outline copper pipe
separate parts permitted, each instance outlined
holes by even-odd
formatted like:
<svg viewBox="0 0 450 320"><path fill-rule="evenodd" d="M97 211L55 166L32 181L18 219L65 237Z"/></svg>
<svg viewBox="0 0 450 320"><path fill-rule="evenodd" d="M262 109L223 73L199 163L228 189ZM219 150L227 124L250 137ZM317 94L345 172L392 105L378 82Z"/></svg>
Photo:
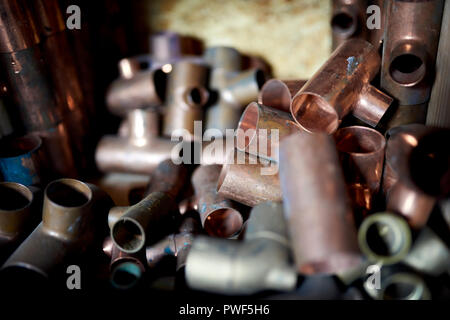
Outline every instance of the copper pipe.
<svg viewBox="0 0 450 320"><path fill-rule="evenodd" d="M182 179L186 169L182 166L173 164L170 160L161 163L154 173L152 178L153 182L149 190L149 195L135 205L129 207L113 225L111 229L111 237L115 245L122 251L129 253L135 253L141 250L147 244L153 243L161 239L161 233L172 227L171 223L174 216L177 212L177 206L175 199L184 184ZM164 237L167 233L162 235Z"/></svg>
<svg viewBox="0 0 450 320"><path fill-rule="evenodd" d="M239 122L236 134L236 145L238 150L247 152L254 155L271 160L278 161L279 143L286 137L303 129L294 121L290 114L252 101L244 111Z"/></svg>
<svg viewBox="0 0 450 320"><path fill-rule="evenodd" d="M207 66L193 60L182 60L175 64L172 71L169 76L166 98L166 112L163 123L163 134L170 137L175 130L187 130L192 139L194 135L194 121L201 121L203 118L203 107L209 98L209 94L206 88L208 81L208 70Z"/></svg>
<svg viewBox="0 0 450 320"><path fill-rule="evenodd" d="M242 72L235 77L229 81L222 94L224 101L230 105L240 108L240 107L249 103L257 99L259 91L265 81L264 73L260 70L256 69L250 69Z"/></svg>
<svg viewBox="0 0 450 320"><path fill-rule="evenodd" d="M216 190L220 174L221 166L217 165L208 165L206 166L199 166L193 173L191 181L194 188L197 201L197 208L200 215L202 225L206 232L212 236L228 238L232 236L240 230L243 224L243 219L235 204L233 202L218 194Z"/></svg>
<svg viewBox="0 0 450 320"><path fill-rule="evenodd" d="M269 163L247 153L236 150L229 154L227 163L223 165L218 181L217 188L218 194L241 203L248 206L253 207L263 202L271 201L278 202L282 200L282 196L278 174L278 168L271 170L270 166L277 166L277 164Z"/></svg>
<svg viewBox="0 0 450 320"><path fill-rule="evenodd" d="M380 58L375 47L366 41L359 39L351 39L339 46L325 63L292 99L291 113L296 121L305 129L312 132L323 131L330 134L336 131L343 117L350 113L356 117L372 126L376 125L384 114L391 103L393 99L369 84L380 68Z"/></svg>
<svg viewBox="0 0 450 320"><path fill-rule="evenodd" d="M262 85L258 98L258 103L267 106L284 111L290 113L291 107L292 99L299 90L306 84L307 80L286 80L270 79Z"/></svg>
<svg viewBox="0 0 450 320"><path fill-rule="evenodd" d="M119 219L119 218L123 216L127 210L128 210L129 206L116 206L111 208L108 214L108 226L110 230L111 230L113 226Z"/></svg>
<svg viewBox="0 0 450 320"><path fill-rule="evenodd" d="M432 83L440 29L444 1L440 0L424 1L402 1L395 0L387 2L386 17L386 24L381 73L381 87L402 105L417 105L428 101ZM426 109L424 115L418 115L424 118Z"/></svg>
<svg viewBox="0 0 450 320"><path fill-rule="evenodd" d="M367 38L368 30L366 26L366 9L368 4L368 0L333 0L331 25L332 31L332 47L334 51L340 44L350 39L357 38L365 39Z"/></svg>
<svg viewBox="0 0 450 320"><path fill-rule="evenodd" d="M291 236L295 262L299 273L305 274L326 273L340 273L355 267L362 261L358 247L355 227L345 188L345 181L340 167L338 155L332 138L323 133L312 134L301 132L286 138L281 142L280 151L280 179L285 209Z"/></svg>
<svg viewBox="0 0 450 320"><path fill-rule="evenodd" d="M335 140L340 159L350 196L356 208L361 208L369 212L373 206L373 198L378 192L380 188L384 159L386 141L383 135L373 129L361 126L350 126L338 130L334 135Z"/></svg>
<svg viewBox="0 0 450 320"><path fill-rule="evenodd" d="M243 241L224 239L218 239L202 236L198 236L194 241L187 259L185 272L187 284L192 288L229 295L247 295L266 290L274 290L289 291L295 288L297 281L297 275L290 261L290 243L288 237L287 226L283 216L283 206L279 203L266 202L252 209Z"/></svg>
<svg viewBox="0 0 450 320"><path fill-rule="evenodd" d="M9 276L18 277L33 274L41 278L50 278L54 276L58 268L63 266L69 259L77 256L93 246L104 237L104 224L109 208L112 204L111 199L106 194L96 187L73 179L60 179L49 184L45 190L43 208L42 221L26 240L22 243L3 265L1 273L7 280Z"/></svg>

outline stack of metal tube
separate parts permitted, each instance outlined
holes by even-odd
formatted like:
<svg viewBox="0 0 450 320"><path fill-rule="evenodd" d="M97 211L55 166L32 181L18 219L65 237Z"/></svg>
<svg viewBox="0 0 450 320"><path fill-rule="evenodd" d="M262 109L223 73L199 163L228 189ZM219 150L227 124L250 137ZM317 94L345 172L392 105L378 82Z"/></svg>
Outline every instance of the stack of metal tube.
<svg viewBox="0 0 450 320"><path fill-rule="evenodd" d="M336 299L407 300L450 299L450 127L435 118L448 104L440 99L446 83L440 75L433 84L437 59L443 65L450 17L450 4L441 0L413 1L333 1L332 26L334 52L308 80L269 79L261 69L244 67L243 53L226 46L209 47L203 52L194 49L193 40L169 31L151 35L149 53L123 58L118 63L119 77L110 84L104 96L109 113L121 118L116 134L104 134L90 158L85 148L90 137L83 101L83 90L75 68L66 55L69 51L59 8L54 1L37 1L31 6L0 0L0 57L6 81L2 82L0 113L9 115L0 121L0 282L12 287L49 287L64 291L75 285L66 279L70 270L81 270L83 287L95 290L166 292L196 295L207 294L262 297L272 299ZM113 173L141 175L149 180L140 192L127 191L128 205L117 205L119 201L90 182ZM369 6L383 13L379 29L370 29L366 23ZM98 171L94 177L79 174L95 163ZM424 124L431 95L428 118L435 126Z"/></svg>

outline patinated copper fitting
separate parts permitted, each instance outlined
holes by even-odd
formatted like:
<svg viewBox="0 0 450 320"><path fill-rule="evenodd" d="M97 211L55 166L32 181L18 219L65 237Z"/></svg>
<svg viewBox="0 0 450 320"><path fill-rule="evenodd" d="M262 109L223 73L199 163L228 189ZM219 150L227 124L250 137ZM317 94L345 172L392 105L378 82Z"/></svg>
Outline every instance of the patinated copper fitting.
<svg viewBox="0 0 450 320"><path fill-rule="evenodd" d="M280 202L282 197L278 173L278 165L258 158L247 153L236 150L229 153L227 163L223 165L218 181L217 188L218 194L241 203L248 206L253 207L263 202L271 201L276 202Z"/></svg>
<svg viewBox="0 0 450 320"><path fill-rule="evenodd" d="M350 196L355 206L370 211L373 206L373 198L378 192L380 188L384 159L386 142L384 136L377 131L368 127L358 126L350 126L338 130L334 135L335 140L340 159Z"/></svg>
<svg viewBox="0 0 450 320"><path fill-rule="evenodd" d="M391 103L393 99L370 84L380 68L380 58L375 47L368 42L360 39L351 39L339 46L325 63L292 99L291 113L295 120L306 130L312 132L322 131L330 134L336 131L343 117L350 113L356 117L372 126L377 125Z"/></svg>
<svg viewBox="0 0 450 320"><path fill-rule="evenodd" d="M387 209L403 215L413 229L418 229L425 225L438 197L446 196L450 191L448 182L449 172L449 153L445 145L450 138L448 130L431 128L416 124L411 124L391 129L386 152L386 163L383 180L383 187L387 195Z"/></svg>
<svg viewBox="0 0 450 320"><path fill-rule="evenodd" d="M106 194L96 187L73 179L60 179L49 184L45 190L42 218L42 222L15 251L4 264L1 271L3 277L8 275L17 277L32 274L39 277L52 278L58 267L62 267L68 260L84 252L98 243L100 246L105 234L104 226L109 208L112 206L112 201Z"/></svg>
<svg viewBox="0 0 450 320"><path fill-rule="evenodd" d="M311 134L303 131L286 138L281 142L280 153L280 179L285 209L285 215L289 225L295 262L299 273L305 274L330 273L328 274L343 272L358 266L361 261L354 222L346 192L345 183L333 138L323 133Z"/></svg>
<svg viewBox="0 0 450 320"><path fill-rule="evenodd" d="M381 73L381 88L398 101L400 105L417 105L428 101L434 75L435 61L438 45L440 27L444 1L440 0L424 1L404 1L394 0L387 3L386 18L386 25Z"/></svg>
<svg viewBox="0 0 450 320"><path fill-rule="evenodd" d="M262 85L258 98L258 103L267 106L284 111L290 113L291 107L292 99L299 90L306 84L307 80L286 80L270 79Z"/></svg>
<svg viewBox="0 0 450 320"><path fill-rule="evenodd" d="M368 34L368 30L366 27L366 11L368 4L368 0L333 0L331 25L332 31L332 46L333 50L337 48L342 43L352 38L357 38L366 39Z"/></svg>
<svg viewBox="0 0 450 320"><path fill-rule="evenodd" d="M207 66L197 61L184 59L175 64L168 78L168 82L166 98L166 113L164 117L163 132L164 135L170 137L175 130L186 130L192 139L194 138L194 121L201 121L203 118L203 107L207 102L209 98L209 93L206 88L208 81L209 71Z"/></svg>
<svg viewBox="0 0 450 320"><path fill-rule="evenodd" d="M290 114L276 109L252 102L247 107L243 113L239 122L236 134L236 143L237 149L257 156L271 160L278 161L279 143L286 137L303 129L296 123Z"/></svg>
<svg viewBox="0 0 450 320"><path fill-rule="evenodd" d="M129 207L112 226L111 231L111 237L115 245L122 251L129 253L135 253L143 249L146 244L155 243L170 232L164 233L164 231L173 228L173 219L177 211L177 206L175 199L183 185L182 176L178 175L184 168L169 161L165 161L159 165L152 177L152 183L149 190L149 195L135 205Z"/></svg>
<svg viewBox="0 0 450 320"><path fill-rule="evenodd" d="M297 283L297 275L290 259L291 253L286 223L283 216L283 207L281 203L266 202L252 209L243 241L224 239L217 239L203 236L199 236L194 240L191 250L188 254L185 272L187 284L192 288L229 295L247 295L266 290L274 290L289 291L294 289Z"/></svg>
<svg viewBox="0 0 450 320"><path fill-rule="evenodd" d="M194 188L197 201L197 209L200 215L202 226L209 235L219 237L227 238L232 236L240 230L243 224L243 219L241 213L237 210L237 206L232 201L227 199L223 196L218 194L216 190L221 170L221 165L208 165L206 166L199 166L193 173L191 181Z"/></svg>

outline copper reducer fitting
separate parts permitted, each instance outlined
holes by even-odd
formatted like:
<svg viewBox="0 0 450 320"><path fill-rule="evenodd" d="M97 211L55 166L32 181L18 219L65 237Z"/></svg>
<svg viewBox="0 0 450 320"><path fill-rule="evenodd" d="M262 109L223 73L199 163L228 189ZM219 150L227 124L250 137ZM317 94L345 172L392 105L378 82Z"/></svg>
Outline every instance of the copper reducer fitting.
<svg viewBox="0 0 450 320"><path fill-rule="evenodd" d="M323 133L313 134L302 132L290 136L282 141L280 149L280 179L285 209L285 214L288 224L292 243L294 258L298 272L304 274L312 274L321 273L332 274L347 271L358 266L361 262L353 216L347 196L344 179L333 138Z"/></svg>
<svg viewBox="0 0 450 320"><path fill-rule="evenodd" d="M43 208L42 221L38 226L7 260L3 266L0 273L6 279L29 277L44 279L50 278L56 274L59 267L63 268L68 261L77 257L88 249L96 246L98 241L99 249L106 231L104 227L108 212L113 203L109 196L93 185L88 184L72 179L60 179L49 184L45 190Z"/></svg>
<svg viewBox="0 0 450 320"><path fill-rule="evenodd" d="M195 191L196 203L196 208L200 215L202 226L209 235L219 237L227 238L232 236L241 230L243 223L243 219L241 214L238 210L237 204L221 195L217 191L217 186L219 179L221 169L221 165L208 165L206 166L199 166L193 173L191 181Z"/></svg>
<svg viewBox="0 0 450 320"><path fill-rule="evenodd" d="M185 272L187 284L192 288L229 295L243 295L252 294L266 290L272 290L289 291L295 288L297 281L297 275L291 261L290 252L290 242L288 236L286 223L283 216L283 206L279 203L268 202L259 205L252 209L243 241L234 240L218 239L202 236L198 236L194 241L188 257Z"/></svg>
<svg viewBox="0 0 450 320"><path fill-rule="evenodd" d="M271 79L267 81L262 86L258 96L258 103L267 106L286 112L290 113L292 99L299 90L306 84L307 80L285 80Z"/></svg>
<svg viewBox="0 0 450 320"><path fill-rule="evenodd" d="M291 109L291 113L296 122L307 131L314 132L322 131L330 134L336 131L341 121L347 114L351 113L356 117L372 126L376 126L392 102L392 98L388 96L369 83L376 76L380 67L380 58L375 47L366 41L358 39L350 39L337 48L325 63L312 77L293 98Z"/></svg>
<svg viewBox="0 0 450 320"><path fill-rule="evenodd" d="M446 129L431 128L416 124L412 124L390 129L386 153L386 163L383 180L383 187L387 197L387 209L400 214L405 217L412 228L419 229L425 225L438 198L447 196L450 192L449 186L450 166L450 154L447 146L450 139L450 131Z"/></svg>

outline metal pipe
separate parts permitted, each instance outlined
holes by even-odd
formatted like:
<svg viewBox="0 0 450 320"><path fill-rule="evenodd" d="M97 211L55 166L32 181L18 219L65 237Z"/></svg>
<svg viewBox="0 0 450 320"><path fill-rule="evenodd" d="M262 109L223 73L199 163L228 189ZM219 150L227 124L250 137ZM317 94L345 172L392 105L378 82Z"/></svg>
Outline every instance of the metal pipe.
<svg viewBox="0 0 450 320"><path fill-rule="evenodd" d="M218 194L248 206L253 207L261 203L269 201L278 202L282 200L282 196L281 191L278 173L278 168L274 169L272 168L278 164L271 163L258 158L247 153L236 150L230 153L227 162L223 166L218 180L217 189Z"/></svg>
<svg viewBox="0 0 450 320"><path fill-rule="evenodd" d="M338 155L332 138L323 133L311 134L303 131L286 138L281 142L280 151L280 179L285 209L285 215L288 222L293 248L294 258L298 272L304 274L327 273L339 273L351 269L361 263L361 257L358 246L355 226L345 188L345 181L340 167Z"/></svg>
<svg viewBox="0 0 450 320"><path fill-rule="evenodd" d="M172 220L178 209L175 199L183 185L182 177L185 170L184 166L175 165L171 161L167 161L160 164L153 175L154 180L151 186L149 195L135 205L129 207L125 212L113 225L111 229L111 237L115 245L122 251L126 253L135 253L143 249L145 245L160 240L162 236L168 235L164 232L172 228Z"/></svg>
<svg viewBox="0 0 450 320"><path fill-rule="evenodd" d="M77 256L93 246L97 241L101 241L104 235L104 225L108 211L112 204L111 199L106 194L96 187L73 179L61 179L52 182L45 188L42 221L38 226L8 259L2 267L1 273L5 280L12 277L16 280L31 274L40 278L52 278L57 272L58 267L62 267L69 259Z"/></svg>
<svg viewBox="0 0 450 320"><path fill-rule="evenodd" d="M297 275L290 261L290 247L287 228L283 215L283 208L281 204L268 202L259 205L252 209L243 241L220 239L198 236L194 241L188 257L185 272L187 284L192 288L230 295L247 295L270 289L274 290L289 291L295 288L297 281Z"/></svg>
<svg viewBox="0 0 450 320"><path fill-rule="evenodd" d="M324 64L293 98L291 109L292 116L305 130L313 132L322 131L330 134L336 131L343 117L349 113L372 126L377 125L391 103L393 99L374 87L370 83L378 72L380 65L380 58L375 47L366 41L359 39L352 39L347 41L335 50L328 60Z"/></svg>
<svg viewBox="0 0 450 320"><path fill-rule="evenodd" d="M236 233L241 230L243 223L243 218L237 207L232 201L217 193L217 184L219 179L221 167L220 165L208 165L206 166L199 166L193 173L191 180L197 201L197 209L200 215L202 225L206 232L212 236L228 238L232 236Z"/></svg>
<svg viewBox="0 0 450 320"><path fill-rule="evenodd" d="M239 122L236 134L236 148L241 151L244 151L251 154L274 161L278 161L279 147L279 143L286 137L303 129L294 121L290 114L270 107L259 104L256 102L251 102L244 111Z"/></svg>
<svg viewBox="0 0 450 320"><path fill-rule="evenodd" d="M349 39L356 38L366 39L368 35L368 30L366 27L366 9L368 4L368 0L333 0L332 5L332 17L331 21L332 37L332 50L336 49L341 44Z"/></svg>
<svg viewBox="0 0 450 320"><path fill-rule="evenodd" d="M260 70L256 69L249 69L251 70L244 71L240 73L234 77L229 81L222 94L224 101L228 104L239 108L257 99L259 91L265 81L264 73Z"/></svg>
<svg viewBox="0 0 450 320"><path fill-rule="evenodd" d="M271 79L266 81L261 88L258 98L258 103L267 106L283 111L290 113L291 107L292 99L299 90L306 84L307 80L285 80Z"/></svg>
<svg viewBox="0 0 450 320"><path fill-rule="evenodd" d="M350 126L338 130L334 135L336 144L347 185L350 196L356 208L360 208L366 211L370 211L373 206L373 198L378 192L380 188L384 159L386 141L383 135L373 129L361 126Z"/></svg>

